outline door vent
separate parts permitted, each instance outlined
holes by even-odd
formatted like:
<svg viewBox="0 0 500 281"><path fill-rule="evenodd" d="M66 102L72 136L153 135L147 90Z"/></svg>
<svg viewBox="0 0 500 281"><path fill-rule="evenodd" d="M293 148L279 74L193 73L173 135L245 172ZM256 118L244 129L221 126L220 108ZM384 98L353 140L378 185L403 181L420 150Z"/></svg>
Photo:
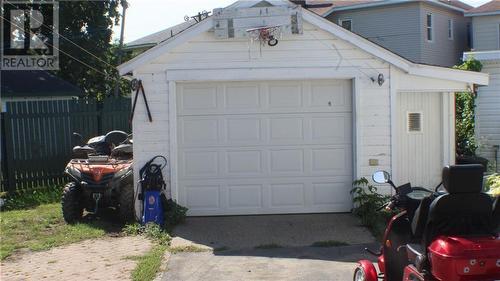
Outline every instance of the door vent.
<svg viewBox="0 0 500 281"><path fill-rule="evenodd" d="M408 112L408 118L407 116L408 124L408 132L422 132L422 113L420 112Z"/></svg>

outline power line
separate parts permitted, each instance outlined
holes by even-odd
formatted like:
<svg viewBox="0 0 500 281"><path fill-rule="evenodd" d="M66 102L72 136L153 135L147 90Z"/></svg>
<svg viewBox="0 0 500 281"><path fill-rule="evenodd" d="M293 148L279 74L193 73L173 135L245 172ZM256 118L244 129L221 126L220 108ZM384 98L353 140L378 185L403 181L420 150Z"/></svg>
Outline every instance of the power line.
<svg viewBox="0 0 500 281"><path fill-rule="evenodd" d="M114 66L103 60L92 53L88 51L84 48L75 43L71 40L62 35L57 31L54 32L51 27L38 20L34 17L30 19L32 19L39 23L43 26L49 29L50 31L53 35L57 35L62 38L74 45L88 54L105 64L113 68L117 67L115 66ZM16 8L16 6L11 3L7 1L7 4L9 4L13 7ZM88 1L91 3L92 3L92 1Z"/></svg>
<svg viewBox="0 0 500 281"><path fill-rule="evenodd" d="M88 68L93 70L105 76L105 77L109 77L109 75L101 71L82 61L63 51L53 45L46 42L44 43L46 44L62 53L71 58L77 61L83 65L87 66ZM21 29L24 28L14 23L0 15L0 17L13 25Z"/></svg>
<svg viewBox="0 0 500 281"><path fill-rule="evenodd" d="M337 71L341 64L344 60L350 64L351 66L356 67L351 61L343 56L335 44L333 42L331 46L325 42L321 39L317 38L312 32L309 35L326 47L333 51L335 51L339 58L339 61L336 67ZM359 67L358 70L360 72L371 80L373 77L362 70L362 67ZM375 70L378 74L378 70L365 63L371 70Z"/></svg>

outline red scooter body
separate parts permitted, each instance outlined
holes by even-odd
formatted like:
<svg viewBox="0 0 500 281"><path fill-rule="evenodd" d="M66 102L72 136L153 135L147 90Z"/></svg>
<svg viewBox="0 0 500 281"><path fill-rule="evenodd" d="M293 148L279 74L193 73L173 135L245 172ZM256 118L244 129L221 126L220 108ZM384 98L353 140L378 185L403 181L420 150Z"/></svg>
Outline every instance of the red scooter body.
<svg viewBox="0 0 500 281"><path fill-rule="evenodd" d="M428 248L428 252L430 256L431 271L434 279L442 281L449 280L465 281L474 280L500 280L500 239L494 236L488 237L452 237L440 236L432 242Z"/></svg>
<svg viewBox="0 0 500 281"><path fill-rule="evenodd" d="M500 239L499 235L470 237L456 236L439 236L431 241L427 249L428 264L419 270L415 265L409 262L410 258L405 246L412 242L410 223L405 206L397 206L404 210L392 217L388 224L383 237L380 253L369 252L377 256L377 265L368 260L360 260L354 274L354 281L375 281L379 280L390 281L494 281L500 280ZM388 207L393 207L397 204L392 200Z"/></svg>
<svg viewBox="0 0 500 281"><path fill-rule="evenodd" d="M434 240L428 248L430 259L431 274L426 274L419 272L413 264L408 264L402 268L402 279L400 277L397 268L393 268L389 273L386 267L395 266L390 263L386 266L386 253L396 245L391 245L392 241L387 238L390 236L393 225L400 220L407 214L405 210L392 218L389 222L383 238L384 244L377 259L377 266L368 260L360 260L358 268L363 268L365 279L355 279L356 280L377 281L379 278L385 281L401 280L406 281L426 281L430 280L441 281L493 281L500 280L500 238L495 236L483 237L453 237L441 236ZM407 250L400 249L405 255ZM399 247L403 245L397 245Z"/></svg>

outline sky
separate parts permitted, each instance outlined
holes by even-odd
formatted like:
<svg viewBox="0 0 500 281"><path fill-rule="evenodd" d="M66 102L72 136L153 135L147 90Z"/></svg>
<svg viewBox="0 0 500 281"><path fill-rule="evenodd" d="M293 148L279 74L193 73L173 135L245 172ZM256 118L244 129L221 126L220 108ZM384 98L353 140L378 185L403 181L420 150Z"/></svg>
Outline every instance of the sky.
<svg viewBox="0 0 500 281"><path fill-rule="evenodd" d="M204 10L211 11L215 8L221 8L229 5L237 0L127 0L129 3L129 7L127 10L126 17L124 41L129 42L153 33L183 22L186 15L192 16ZM472 6L480 6L490 0L461 0ZM118 40L120 32L120 26L114 27L114 38Z"/></svg>

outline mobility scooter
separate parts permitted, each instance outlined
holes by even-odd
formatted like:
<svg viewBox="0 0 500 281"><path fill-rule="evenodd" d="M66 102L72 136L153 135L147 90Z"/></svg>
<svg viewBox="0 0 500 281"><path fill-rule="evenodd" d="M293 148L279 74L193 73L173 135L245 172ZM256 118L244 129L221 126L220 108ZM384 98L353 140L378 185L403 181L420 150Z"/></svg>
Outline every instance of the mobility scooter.
<svg viewBox="0 0 500 281"><path fill-rule="evenodd" d="M378 183L388 183L397 191L390 201L380 208L397 209L401 211L389 221L383 237L382 245L379 251L366 250L378 257L378 270L370 260L361 260L354 273L354 281L425 281L429 280L450 281L489 281L500 280L500 239L498 231L499 209L498 197L494 203L490 196L482 192L483 165L457 165L444 167L442 183L445 190L440 192L440 185L433 191L407 184L397 187L393 184L388 173L384 171L374 173L373 180Z"/></svg>

